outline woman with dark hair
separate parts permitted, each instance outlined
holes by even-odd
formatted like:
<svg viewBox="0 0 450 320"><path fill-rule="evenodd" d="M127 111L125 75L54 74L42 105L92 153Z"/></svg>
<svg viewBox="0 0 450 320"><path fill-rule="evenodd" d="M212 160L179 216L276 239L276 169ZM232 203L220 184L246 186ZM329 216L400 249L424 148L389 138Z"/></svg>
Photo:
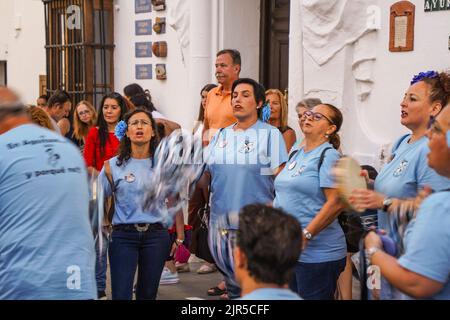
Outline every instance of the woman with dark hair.
<svg viewBox="0 0 450 320"><path fill-rule="evenodd" d="M148 211L143 208L143 202L148 183L151 179L153 172L154 155L159 142L156 124L150 113L142 109L137 109L126 114L116 133L120 141L119 155L107 161L98 179L105 190L105 197L114 196L114 213L112 219L113 228L109 250L111 276L112 296L113 300L131 300L133 293L133 283L137 267L138 275L136 289L136 299L141 300L155 299L157 292L160 278L166 258L175 252L178 245L184 241L184 233L182 212L178 212L176 218L176 229L177 237L171 248L168 230L167 217L161 211ZM161 206L165 205L165 199L161 199Z"/></svg>
<svg viewBox="0 0 450 320"><path fill-rule="evenodd" d="M189 217L188 224L192 226L193 235L198 235L201 224L198 214L199 210L205 207L208 201L208 184L203 177L195 186L195 189L190 198L188 207ZM202 134L204 117L204 108L206 103L206 99L209 91L218 86L214 84L207 84L200 90L201 100L199 108L199 112L196 125L194 127L193 134ZM205 245L198 246L197 237L193 237L190 250L198 257L204 259L208 259L210 255L207 257L202 253L200 248L205 248ZM213 272L217 270L213 261L206 261L196 272L200 274L205 274Z"/></svg>
<svg viewBox="0 0 450 320"><path fill-rule="evenodd" d="M320 104L303 114L304 122L302 130L305 136L305 144L298 149L291 152L290 159L282 171L275 180L276 197L274 203L274 207L280 207L297 218L303 227L303 245L304 249L295 270L295 276L291 282L291 288L305 299L322 300L332 300L336 291L337 281L346 264L346 243L343 231L336 218L339 214L342 208L331 171L335 162L341 157L338 151L340 144L338 132L343 124L343 116L339 109L329 104Z"/></svg>
<svg viewBox="0 0 450 320"><path fill-rule="evenodd" d="M407 210L402 209L410 199L418 196L420 191L431 192L430 188L434 191L440 191L450 187L450 180L437 174L434 170L427 165L427 156L428 150L426 132L430 119L434 119L441 111L444 106L450 101L450 72L427 71L414 76L400 104L401 108L400 123L411 132L402 136L395 142L391 151L392 156L390 162L384 166L373 183L374 190L354 190L350 199L354 206L364 209L378 209L378 228L386 230L388 236L396 242L398 254L402 254L404 249L403 244L403 235L409 221L414 217L415 209ZM402 298L402 294L392 287L382 277L381 288L381 299L397 299ZM406 215L405 211L410 211Z"/></svg>
<svg viewBox="0 0 450 320"><path fill-rule="evenodd" d="M266 123L269 119L271 106L265 105L265 88L252 79L242 78L235 81L232 86L232 101L233 115L238 121L227 128L219 130L211 141L208 147L209 156L206 170L210 175L211 180L210 187L211 196L210 201L211 206L210 215L210 230L214 230L215 225L222 219L232 213L237 213L244 205L258 203L272 203L275 195L274 178L287 160L287 153L283 137L278 129ZM232 279L225 278L229 298L237 298L240 294L240 288L232 285ZM211 232L210 239L215 235ZM230 225L229 228L237 228Z"/></svg>
<svg viewBox="0 0 450 320"><path fill-rule="evenodd" d="M199 111L196 125L194 126L193 133L195 134L199 129L203 130L204 117L206 101L207 100L207 96L210 90L217 87L217 85L215 84L207 84L202 88L200 92L201 98L201 102L199 107Z"/></svg>
<svg viewBox="0 0 450 320"><path fill-rule="evenodd" d="M104 96L101 102L101 107L99 111L97 126L92 127L89 131L86 140L84 150L84 156L89 174L94 175L102 170L104 162L116 155L119 147L119 141L114 134L116 126L127 112L126 104L124 99L119 93L111 93ZM106 297L105 289L106 285L107 245L104 249L103 252L99 253L99 244L97 241L96 245L97 255L101 258L96 261L96 275L98 294L98 298L101 299ZM109 221L104 220L103 230L102 235L105 243L107 243Z"/></svg>
<svg viewBox="0 0 450 320"><path fill-rule="evenodd" d="M102 168L105 161L116 155L119 146L119 142L115 136L114 131L117 124L123 117L127 111L127 107L123 97L118 93L113 92L104 96L101 102L101 107L99 110L97 126L90 129L86 138L86 142L84 150L84 157L88 168L88 172L91 173L95 170L99 172Z"/></svg>
<svg viewBox="0 0 450 320"><path fill-rule="evenodd" d="M135 107L139 108L143 108L151 112L152 116L155 120L158 126L158 132L160 132L161 136L167 136L171 134L174 130L181 129L180 125L174 122L167 119L159 112L155 108L149 91L143 89L140 85L136 84L130 84L124 88L124 93L126 97Z"/></svg>

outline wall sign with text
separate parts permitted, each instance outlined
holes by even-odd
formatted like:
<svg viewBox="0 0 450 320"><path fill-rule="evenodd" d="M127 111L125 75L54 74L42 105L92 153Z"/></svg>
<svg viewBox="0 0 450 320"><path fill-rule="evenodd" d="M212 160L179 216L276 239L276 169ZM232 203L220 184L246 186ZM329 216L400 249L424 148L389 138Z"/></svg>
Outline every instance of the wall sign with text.
<svg viewBox="0 0 450 320"><path fill-rule="evenodd" d="M152 64L139 64L137 65L136 66L136 79L141 80L145 80L152 79Z"/></svg>
<svg viewBox="0 0 450 320"><path fill-rule="evenodd" d="M450 0L425 0L424 5L424 11L427 12L435 11L450 10Z"/></svg>
<svg viewBox="0 0 450 320"><path fill-rule="evenodd" d="M400 1L393 4L390 9L390 25L389 48L390 52L398 52L413 51L414 47L414 35L415 13L415 5L408 1Z"/></svg>
<svg viewBox="0 0 450 320"><path fill-rule="evenodd" d="M152 33L152 20L150 19L146 19L148 20L139 20L135 21L135 33L137 36L146 35L151 35Z"/></svg>
<svg viewBox="0 0 450 320"><path fill-rule="evenodd" d="M135 13L137 14L144 13L148 13L152 11L152 7L151 0L135 0Z"/></svg>
<svg viewBox="0 0 450 320"><path fill-rule="evenodd" d="M152 57L152 42L137 42L135 45L135 57L138 58L147 58Z"/></svg>

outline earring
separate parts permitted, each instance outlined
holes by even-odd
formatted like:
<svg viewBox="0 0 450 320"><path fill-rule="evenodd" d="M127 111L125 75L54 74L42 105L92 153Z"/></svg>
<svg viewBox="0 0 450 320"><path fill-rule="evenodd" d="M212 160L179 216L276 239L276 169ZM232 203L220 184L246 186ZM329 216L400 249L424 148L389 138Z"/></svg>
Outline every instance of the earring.
<svg viewBox="0 0 450 320"><path fill-rule="evenodd" d="M330 137L330 135L329 134L325 134L325 136L328 140Z"/></svg>

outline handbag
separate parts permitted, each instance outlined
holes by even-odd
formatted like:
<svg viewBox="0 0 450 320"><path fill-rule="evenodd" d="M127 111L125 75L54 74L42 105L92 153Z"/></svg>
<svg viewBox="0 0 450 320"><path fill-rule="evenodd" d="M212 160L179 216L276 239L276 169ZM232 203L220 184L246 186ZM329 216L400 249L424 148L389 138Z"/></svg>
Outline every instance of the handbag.
<svg viewBox="0 0 450 320"><path fill-rule="evenodd" d="M179 244L177 248L175 254L175 261L181 263L187 263L191 254L189 250L183 244Z"/></svg>
<svg viewBox="0 0 450 320"><path fill-rule="evenodd" d="M338 217L338 221L345 235L346 242L347 246L347 252L354 253L359 252L359 244L362 236L364 232L364 228L361 219L360 214L350 211L345 211L340 213Z"/></svg>
<svg viewBox="0 0 450 320"><path fill-rule="evenodd" d="M209 220L210 208L207 203L204 207L199 209L197 213L200 221L200 226L195 232L194 237L196 238L197 244L195 255L200 258L210 263L215 263L214 259L212 256L208 243L208 235L209 230L208 226Z"/></svg>

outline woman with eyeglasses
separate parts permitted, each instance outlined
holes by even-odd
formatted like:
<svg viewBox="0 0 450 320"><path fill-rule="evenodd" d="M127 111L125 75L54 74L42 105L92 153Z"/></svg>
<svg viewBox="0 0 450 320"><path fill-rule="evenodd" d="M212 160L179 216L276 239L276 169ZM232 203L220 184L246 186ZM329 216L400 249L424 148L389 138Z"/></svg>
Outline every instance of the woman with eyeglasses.
<svg viewBox="0 0 450 320"><path fill-rule="evenodd" d="M312 300L330 300L334 299L338 277L345 267L346 261L346 243L343 231L336 219L342 208L331 171L335 163L340 157L338 150L340 143L340 139L338 134L343 122L343 116L339 109L329 104L321 104L303 113L303 132L305 136L304 143L299 149L291 152L290 159L275 180L275 186L276 196L274 202L274 207L280 207L298 219L303 229L303 250L295 270L295 275L290 284L291 289L299 294L302 298Z"/></svg>
<svg viewBox="0 0 450 320"><path fill-rule="evenodd" d="M415 75L401 103L400 123L412 132L403 136L394 143L391 154L391 161L383 167L374 182L374 190L354 190L350 199L354 205L363 209L378 209L378 228L386 230L388 236L396 242L398 255L403 253L402 237L406 229L409 220L413 218L414 209L404 210L407 201L406 199L415 198L423 188L430 188L436 192L450 187L450 180L437 174L427 163L427 154L429 150L427 146L427 138L425 134L431 117L436 117L450 99L450 93L445 88L449 88L450 74L443 72L429 71ZM401 298L397 290L392 290L382 279L381 299Z"/></svg>
<svg viewBox="0 0 450 320"><path fill-rule="evenodd" d="M179 243L184 242L183 218L181 211L176 214L177 240L171 245L168 229L170 221L162 209L149 211L143 207L143 203L148 185L154 172L153 166L155 153L159 142L159 138L155 122L150 112L139 108L126 114L116 131L120 144L119 155L107 161L99 176L99 180L105 192L105 197L114 195L115 205L112 219L113 227L109 249L109 256L111 276L112 300L131 300L133 295L133 286L136 270L138 269L136 292L136 300L155 300L165 261L169 254L174 252ZM161 208L165 207L166 199L161 199Z"/></svg>
<svg viewBox="0 0 450 320"><path fill-rule="evenodd" d="M76 105L74 112L74 121L72 139L79 147L82 152L84 151L84 147L87 136L90 129L96 125L97 119L97 113L91 103L87 101L81 101Z"/></svg>
<svg viewBox="0 0 450 320"><path fill-rule="evenodd" d="M278 173L287 159L287 154L284 140L278 129L266 123L269 119L270 106L264 105L265 99L265 88L253 79L242 78L235 81L232 86L231 101L234 117L238 120L234 124L218 131L211 141L208 148L209 156L206 170L211 177L210 190L210 240L214 235L214 227L220 219L234 213L238 213L241 208L248 204L260 203L271 204L275 195L274 184L274 178ZM232 299L240 297L240 288L233 286L231 279L225 278L228 296ZM229 228L237 228L233 224ZM211 248L213 253L215 248Z"/></svg>
<svg viewBox="0 0 450 320"><path fill-rule="evenodd" d="M279 129L283 136L286 146L288 153L292 147L296 140L296 135L294 130L288 126L288 106L285 98L279 89L270 89L265 92L267 101L269 103L271 112L269 122L269 124Z"/></svg>

